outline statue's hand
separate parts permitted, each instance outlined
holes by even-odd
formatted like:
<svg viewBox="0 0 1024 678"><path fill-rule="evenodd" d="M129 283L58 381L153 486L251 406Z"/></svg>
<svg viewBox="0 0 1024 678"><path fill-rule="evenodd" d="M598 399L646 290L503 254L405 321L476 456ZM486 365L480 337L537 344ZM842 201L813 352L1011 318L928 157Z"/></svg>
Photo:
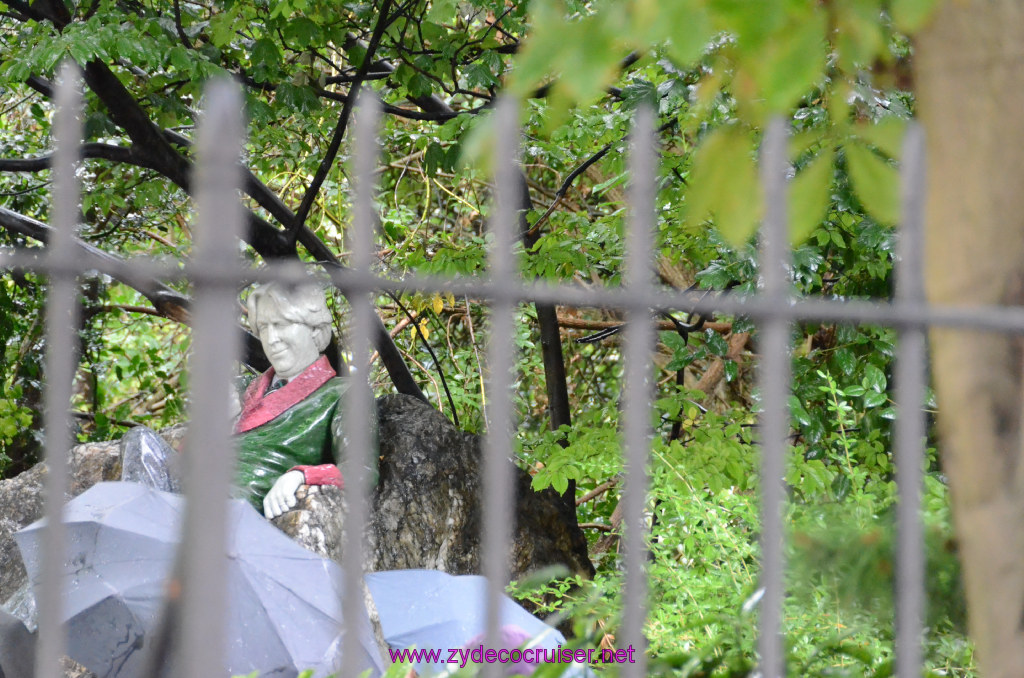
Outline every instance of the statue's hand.
<svg viewBox="0 0 1024 678"><path fill-rule="evenodd" d="M279 477L264 499L264 511L266 518L272 519L284 513L294 507L296 503L296 492L305 480L303 472L298 470L293 470L287 472Z"/></svg>

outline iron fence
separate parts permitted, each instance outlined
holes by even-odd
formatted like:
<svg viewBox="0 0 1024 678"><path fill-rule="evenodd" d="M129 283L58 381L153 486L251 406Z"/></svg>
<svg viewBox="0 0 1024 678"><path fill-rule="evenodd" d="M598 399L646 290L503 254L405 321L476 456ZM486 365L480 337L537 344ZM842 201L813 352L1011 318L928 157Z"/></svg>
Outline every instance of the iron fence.
<svg viewBox="0 0 1024 678"><path fill-rule="evenodd" d="M399 280L380 278L371 271L374 236L374 182L380 109L374 99L364 98L358 108L355 131L355 202L350 237L351 267L325 271L351 302L352 385L346 406L352 444L343 467L349 508L343 561L347 606L361 605L362 536L369 493L365 454L371 449L367 423L374 402L367 380L373 293L387 290L468 293L487 299L493 315L487 343L490 374L484 478L483 569L489 580L487 641L494 647L498 636L497 603L506 580L511 504L512 410L510 382L514 362L513 327L515 305L525 301L620 309L626 312L623 448L625 469L623 505L625 589L620 644L637 648L637 662L622 667L627 678L645 675L643 626L647 610L644 533L654 339L652 308L748 314L759 326L762 475L762 535L759 672L766 678L786 675L781 625L784 594L783 510L791 325L802 320L874 323L898 328L895 449L899 485L896 652L899 677L919 676L922 664L923 548L919 508L924 443L925 331L931 325L971 326L999 330L1024 330L1024 308L929 308L923 303L921 250L924 173L923 135L912 127L902 155L903 221L895 300L891 303L793 299L789 286L786 204L786 124L778 119L767 128L761 149L761 175L767 208L760 234L761 285L753 297L701 296L655 286L652 261L656 159L652 113L640 110L632 133L626 270L622 287L599 289L521 281L508 254L516 238L515 174L519 140L514 103L505 100L497 107L496 194L488 275L478 280L412 276ZM48 275L45 439L48 530L39 610L38 678L57 678L65 645L59 625L64 535L59 518L67 485L66 453L72 441L67 413L73 375L76 278L89 270L127 280L188 279L195 283L190 428L184 456L187 505L183 537L183 631L179 668L181 678L221 674L224 606L210 604L225 597L223 502L230 492L232 444L225 390L239 346L223 338L233 336L235 291L240 280L300 282L306 276L301 266L272 263L258 270L244 269L237 255L244 221L238 191L243 179L238 160L243 141L240 94L231 82L211 83L197 137L195 255L182 266L158 261L106 259L74 240L80 192L75 172L81 135L79 83L74 69L64 68L56 100L52 233L44 255L15 250L0 253L0 268L25 267ZM501 668L484 664L485 676Z"/></svg>

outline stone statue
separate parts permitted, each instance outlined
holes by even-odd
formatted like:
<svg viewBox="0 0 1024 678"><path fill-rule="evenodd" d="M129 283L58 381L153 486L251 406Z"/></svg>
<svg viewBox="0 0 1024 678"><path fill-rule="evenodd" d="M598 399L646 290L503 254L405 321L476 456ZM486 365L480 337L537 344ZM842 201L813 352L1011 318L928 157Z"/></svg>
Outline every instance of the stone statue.
<svg viewBox="0 0 1024 678"><path fill-rule="evenodd" d="M273 367L249 383L240 403L240 410L234 427L237 435L238 453L235 482L237 495L247 499L270 519L278 516L295 506L297 489L303 485L343 485L338 465L345 446L341 402L347 382L336 375L323 353L331 337L331 318L322 289L317 284L291 285L271 283L254 288L247 300L249 323ZM122 479L142 482L166 491L178 491L175 473L171 470L173 451L152 431L138 427L125 436Z"/></svg>

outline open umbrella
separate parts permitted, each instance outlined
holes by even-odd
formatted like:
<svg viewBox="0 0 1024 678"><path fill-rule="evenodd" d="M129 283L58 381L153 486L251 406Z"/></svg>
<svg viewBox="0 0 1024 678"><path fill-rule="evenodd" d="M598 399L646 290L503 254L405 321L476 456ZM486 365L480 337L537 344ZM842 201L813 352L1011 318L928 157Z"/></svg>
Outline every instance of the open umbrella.
<svg viewBox="0 0 1024 678"><path fill-rule="evenodd" d="M447 672L460 666L449 664L450 650L461 648L471 650L482 644L486 623L486 578L478 575L452 575L441 571L412 569L368 573L364 578L377 610L384 640L395 649L440 650L439 661L433 662L423 658L415 665L420 674ZM557 649L566 642L564 636L554 628L533 616L509 597L501 596L501 620L503 643L511 645L510 649L522 646L548 649L553 658ZM583 675L578 672L586 667L576 667L575 675Z"/></svg>
<svg viewBox="0 0 1024 678"><path fill-rule="evenodd" d="M100 483L68 503L65 513L70 552L65 565L64 611L69 630L69 655L102 678L133 678L141 675L144 637L155 629L179 537L184 498L130 482ZM341 631L341 570L336 564L301 547L260 516L246 501L232 500L228 506L227 668L233 676L259 670L263 676L293 677L306 668L315 668L317 676L327 675L338 666ZM364 607L359 618L346 620L345 628L359 634L362 652L360 657L345 658L345 662L380 673L384 670ZM38 581L42 520L20 530L15 536L34 586Z"/></svg>

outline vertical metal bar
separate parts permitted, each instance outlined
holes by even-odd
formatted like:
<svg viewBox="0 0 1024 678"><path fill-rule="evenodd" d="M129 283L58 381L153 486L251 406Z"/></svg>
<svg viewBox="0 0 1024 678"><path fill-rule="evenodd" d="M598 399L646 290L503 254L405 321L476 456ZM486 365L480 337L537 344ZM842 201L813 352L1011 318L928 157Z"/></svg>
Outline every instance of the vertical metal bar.
<svg viewBox="0 0 1024 678"><path fill-rule="evenodd" d="M650 308L633 306L626 311L624 393L623 397L624 487L622 496L626 579L624 588L622 628L620 650L624 644L631 662L623 665L622 677L639 678L646 674L646 643L643 631L647 608L648 585L644 565L647 558L645 511L649 481L647 468L652 434L650 420L652 381L652 354L655 338ZM652 257L654 237L655 170L657 157L654 145L654 113L644 105L637 112L631 137L629 202L630 210L627 226L624 280L633 298L648 298L653 291L653 274Z"/></svg>
<svg viewBox="0 0 1024 678"><path fill-rule="evenodd" d="M238 191L242 180L240 158L244 129L241 117L243 102L237 86L229 80L215 80L205 88L206 110L199 125L195 177L197 212L194 263L196 273L190 372L190 427L186 450L184 486L187 496L180 559L182 566L181 646L174 662L179 678L224 675L224 625L226 617L226 502L229 498L235 455L228 401L229 385L241 349L237 341L236 284L240 271L238 242L242 233L243 213Z"/></svg>
<svg viewBox="0 0 1024 678"><path fill-rule="evenodd" d="M897 516L896 629L896 667L898 678L916 677L921 674L924 597L924 543L920 514L925 432L924 416L926 341L924 328L914 327L900 331L894 377L898 412L895 435L895 462L899 496ZM923 270L924 233L923 223L926 174L924 133L917 123L910 125L903 147L902 176L903 221L899 243L899 262L896 274L896 300L908 304L924 303Z"/></svg>
<svg viewBox="0 0 1024 678"><path fill-rule="evenodd" d="M352 353L347 394L345 423L348 440L343 466L347 507L343 546L344 596L343 619L360 620L363 601L362 576L365 557L365 529L370 477L368 467L375 464L374 443L367 423L372 420L373 399L368 380L371 333L374 323L370 284L372 277L376 215L374 206L375 174L379 153L378 133L382 106L373 93L365 89L359 95L355 114L354 137L354 219L348 234L348 244L351 254L350 264L362 286L348 294L352 312L349 341ZM355 664L344 658L359 656L359 629L350 624L345 633L342 650L343 675L355 677L360 673Z"/></svg>
<svg viewBox="0 0 1024 678"><path fill-rule="evenodd" d="M487 581L487 607L486 648L500 648L500 599L509 576L508 561L513 505L511 487L511 460L513 453L512 371L514 367L514 301L496 298L492 303L487 341L487 359L490 371L487 387L488 397L487 410L489 424L484 445L482 565ZM516 239L517 176L520 141L516 100L503 97L496 106L495 117L497 133L495 177L495 211L490 223L493 240L489 254L490 279L495 286L505 287L513 284L516 276L515 243ZM485 662L482 674L485 678L494 678L504 673L503 667Z"/></svg>
<svg viewBox="0 0 1024 678"><path fill-rule="evenodd" d="M47 522L41 558L41 581L38 589L38 638L35 674L40 678L56 678L63 675L59 661L66 651L66 637L62 622L63 581L62 576L66 550L65 529L62 521L63 507L68 485L67 459L72 437L68 413L77 358L78 311L74 254L74 236L79 214L79 185L75 172L80 159L81 127L80 74L76 65L68 60L61 68L57 93L54 126L55 147L52 168L54 186L52 220L53 230L48 244L46 262L49 285L46 312L46 330L47 344L45 363L46 388L44 413L45 457L48 471L45 483L45 514Z"/></svg>
<svg viewBox="0 0 1024 678"><path fill-rule="evenodd" d="M790 373L790 330L787 320L780 318L768 318L760 326L761 359L759 381L761 395L760 440L762 459L762 588L759 647L761 674L764 678L781 678L785 673L782 629L784 556L783 549L783 511L786 438L788 431L788 404ZM779 301L788 295L788 242L785 187L787 168L786 141L786 122L774 118L767 128L761 150L761 179L765 190L766 212L760 235L761 246L760 259L763 298Z"/></svg>

